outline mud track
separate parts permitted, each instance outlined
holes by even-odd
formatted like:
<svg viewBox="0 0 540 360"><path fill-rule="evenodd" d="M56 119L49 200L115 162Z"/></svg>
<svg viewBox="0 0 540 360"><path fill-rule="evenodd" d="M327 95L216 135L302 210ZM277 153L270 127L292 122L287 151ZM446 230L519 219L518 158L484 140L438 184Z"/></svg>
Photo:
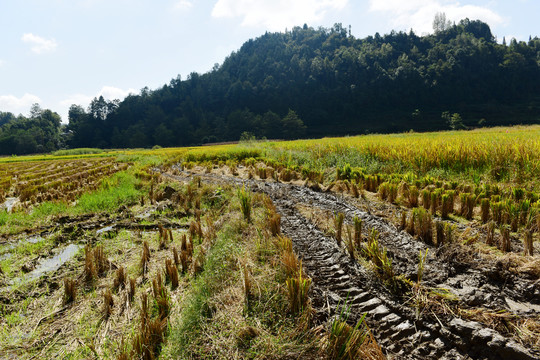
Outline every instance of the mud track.
<svg viewBox="0 0 540 360"><path fill-rule="evenodd" d="M327 211L344 213L349 224L355 215L362 219L365 234L375 228L380 232L380 243L387 247L397 273L415 280L418 254L420 250L430 249L425 274L425 282L430 286L448 287L459 294L463 302L492 308L508 307L507 303L523 304L526 309L535 308L534 299L538 300L539 283L524 279L499 276L496 269L479 270L471 263L463 263L453 256L451 249L437 249L420 242L381 218L360 210L345 198L329 193L316 192L306 187L284 183L242 179L212 174L197 174L203 181L220 184L247 185L254 191L263 192L271 198L282 217L281 228L283 233L292 239L294 250L302 260L307 274L313 279L312 296L317 321L323 322L337 315L345 302L351 309L348 321L354 323L366 312L366 321L389 359L540 359L540 353L525 347L478 322L465 320L449 315L441 318L434 314L425 314L418 320L413 307L403 305L403 301L390 293L371 271L366 270L350 257L343 248L339 248L335 240L328 237L298 211L297 205L301 204ZM176 175L162 173L166 177L179 181L190 181L194 175L175 168ZM537 310L530 310L528 315L538 315Z"/></svg>

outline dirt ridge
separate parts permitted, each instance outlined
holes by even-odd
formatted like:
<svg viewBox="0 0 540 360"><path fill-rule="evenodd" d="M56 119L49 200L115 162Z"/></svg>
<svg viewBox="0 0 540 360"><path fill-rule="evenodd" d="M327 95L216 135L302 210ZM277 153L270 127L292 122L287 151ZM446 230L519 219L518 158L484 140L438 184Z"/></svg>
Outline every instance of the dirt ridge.
<svg viewBox="0 0 540 360"><path fill-rule="evenodd" d="M295 205L300 202L324 209L343 212L350 222L353 216L360 216L367 228L377 228L385 245L392 245L391 250L398 269L409 271L416 266L416 254L429 246L414 239L405 232L401 232L383 219L358 209L333 194L316 192L308 188L285 183L240 179L212 174L197 174L203 181L250 186L252 190L262 192L270 196L282 218L282 232L292 239L295 252L302 258L306 273L313 278L313 303L320 322L338 314L345 301L351 308L349 320L354 323L363 313L367 313L366 321L388 357L398 359L525 359L538 359L540 354L534 354L516 342L477 322L453 318L444 325L440 320L427 317L417 321L412 308L399 304L375 277L350 258L337 244L335 240L326 236L309 220L300 214ZM192 174L176 169L177 175L163 174L168 177L177 180L188 180L192 178Z"/></svg>

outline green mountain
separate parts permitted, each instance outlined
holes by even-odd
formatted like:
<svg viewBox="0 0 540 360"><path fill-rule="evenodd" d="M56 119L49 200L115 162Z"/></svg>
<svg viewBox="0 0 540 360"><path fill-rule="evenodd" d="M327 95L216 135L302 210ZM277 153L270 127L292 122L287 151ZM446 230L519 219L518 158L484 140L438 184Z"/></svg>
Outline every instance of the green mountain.
<svg viewBox="0 0 540 360"><path fill-rule="evenodd" d="M238 140L244 131L259 137L278 138L315 137L376 132L424 131L453 128L539 122L540 118L540 40L536 37L527 42L497 43L488 25L482 22L465 19L456 25L444 27L432 35L418 36L414 33L395 32L382 36L378 34L359 40L338 23L331 28L296 27L284 33L268 33L248 41L224 60L223 64L204 74L192 73L183 80L178 76L162 87L154 90L144 89L120 102L95 98L87 109L73 104L69 113L70 147L123 147L178 146L210 142Z"/></svg>

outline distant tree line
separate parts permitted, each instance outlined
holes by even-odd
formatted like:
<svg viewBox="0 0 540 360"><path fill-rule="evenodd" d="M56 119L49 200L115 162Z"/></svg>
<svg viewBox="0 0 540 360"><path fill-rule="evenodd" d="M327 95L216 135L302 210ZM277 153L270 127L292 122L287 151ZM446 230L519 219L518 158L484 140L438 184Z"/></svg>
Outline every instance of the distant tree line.
<svg viewBox="0 0 540 360"><path fill-rule="evenodd" d="M47 109L43 110L38 104L34 104L31 108L30 115L26 117L22 115L15 116L14 114L7 112L0 112L0 154L8 155L15 154L26 154L50 152L65 146L64 139L61 132L61 117L57 113Z"/></svg>
<svg viewBox="0 0 540 360"><path fill-rule="evenodd" d="M257 137L280 138L314 137L375 132L418 131L538 122L540 118L540 38L532 38L527 42L509 41L498 44L487 24L466 19L453 26L441 13L434 20L434 34L420 37L413 32L395 32L382 36L378 34L361 39L354 38L340 23L328 28L297 27L283 33L268 33L247 42L206 74L190 73L185 80L178 76L162 87L154 90L143 88L138 95L130 95L121 102L95 98L87 109L75 104L70 107L67 144L72 147L126 147L177 146L223 141L238 140L243 132L249 132Z"/></svg>

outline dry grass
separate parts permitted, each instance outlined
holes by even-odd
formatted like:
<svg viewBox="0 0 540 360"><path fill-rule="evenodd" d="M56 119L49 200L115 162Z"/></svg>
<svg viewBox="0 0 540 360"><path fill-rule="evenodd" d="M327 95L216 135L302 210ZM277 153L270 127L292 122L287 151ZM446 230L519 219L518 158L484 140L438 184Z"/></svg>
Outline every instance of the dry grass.
<svg viewBox="0 0 540 360"><path fill-rule="evenodd" d="M358 186L354 183L352 183L351 188L352 195L354 198L358 198L360 196L360 192Z"/></svg>
<svg viewBox="0 0 540 360"><path fill-rule="evenodd" d="M510 252L511 250L510 234L510 230L509 226L505 225L504 225L500 227L501 237L500 250L504 252Z"/></svg>
<svg viewBox="0 0 540 360"><path fill-rule="evenodd" d="M206 227L206 231L204 231L204 237L207 242L211 243L216 239L217 235L216 231L216 227L213 216L209 215L205 218Z"/></svg>
<svg viewBox="0 0 540 360"><path fill-rule="evenodd" d="M243 266L243 271L244 295L246 303L249 308L250 301L251 296L252 298L252 283L250 273L247 266Z"/></svg>
<svg viewBox="0 0 540 360"><path fill-rule="evenodd" d="M445 223L440 221L436 221L435 223L436 235L436 245L439 247L443 245L445 241L444 235L445 235L444 231L444 227Z"/></svg>
<svg viewBox="0 0 540 360"><path fill-rule="evenodd" d="M511 324L515 322L518 316L504 310L500 311L496 311L488 309L482 308L477 308L475 309L459 309L458 311L459 315L466 319L477 321L503 334L512 334L514 329Z"/></svg>
<svg viewBox="0 0 540 360"><path fill-rule="evenodd" d="M415 217L414 212L411 212L408 220L406 226L406 231L412 236L414 236L415 232Z"/></svg>
<svg viewBox="0 0 540 360"><path fill-rule="evenodd" d="M409 207L414 208L418 206L419 189L414 185L409 187L407 195L407 202Z"/></svg>
<svg viewBox="0 0 540 360"><path fill-rule="evenodd" d="M205 260L205 256L204 252L201 251L193 261L192 260L191 267L191 272L193 276L195 276L199 274L203 271L204 267Z"/></svg>
<svg viewBox="0 0 540 360"><path fill-rule="evenodd" d="M148 267L150 260L150 251L149 246L147 241L144 241L142 247L142 253L140 263L141 272L144 276L148 271Z"/></svg>
<svg viewBox="0 0 540 360"><path fill-rule="evenodd" d="M326 348L329 359L346 360L364 359L369 360L382 360L386 358L367 327L364 322L364 317L353 327L345 322L341 315L340 318L333 321L328 334Z"/></svg>
<svg viewBox="0 0 540 360"><path fill-rule="evenodd" d="M540 319L539 318L535 319L523 319L518 321L514 326L514 330L517 337L524 346L528 346L532 347L536 349L540 349Z"/></svg>
<svg viewBox="0 0 540 360"><path fill-rule="evenodd" d="M97 275L97 273L94 265L92 248L90 244L89 244L85 246L85 257L84 274L85 280L89 282L93 280Z"/></svg>
<svg viewBox="0 0 540 360"><path fill-rule="evenodd" d="M103 276L109 269L109 262L105 253L104 249L102 245L98 245L94 250L93 253L93 257L95 269L98 276Z"/></svg>
<svg viewBox="0 0 540 360"><path fill-rule="evenodd" d="M284 271L287 276L288 277L292 277L296 276L299 271L300 267L300 263L295 253L293 252L284 250L282 253L281 262L283 266Z"/></svg>
<svg viewBox="0 0 540 360"><path fill-rule="evenodd" d="M77 285L75 280L69 278L65 278L64 281L64 294L63 303L65 304L69 304L75 301L77 292Z"/></svg>
<svg viewBox="0 0 540 360"><path fill-rule="evenodd" d="M158 272L152 282L152 288L155 301L157 305L158 309L159 316L161 320L166 319L170 311L169 297L167 289L164 285L163 280L160 273Z"/></svg>
<svg viewBox="0 0 540 360"><path fill-rule="evenodd" d="M173 261L167 258L165 261L165 268L166 278L171 284L171 289L173 290L177 288L179 284L178 270L176 265L173 262Z"/></svg>
<svg viewBox="0 0 540 360"><path fill-rule="evenodd" d="M193 238L197 237L202 240L204 235L203 232L201 224L199 221L192 221L190 224L189 228L189 232L192 239Z"/></svg>
<svg viewBox="0 0 540 360"><path fill-rule="evenodd" d="M174 263L176 266L180 265L180 258L177 250L176 247L173 246L171 250L172 252Z"/></svg>
<svg viewBox="0 0 540 360"><path fill-rule="evenodd" d="M527 256L533 256L534 249L533 244L533 240L532 231L528 230L525 230L524 235L523 243L524 247L524 255Z"/></svg>
<svg viewBox="0 0 540 360"><path fill-rule="evenodd" d="M186 273L188 271L190 264L187 251L182 251L180 257L182 272L182 273Z"/></svg>
<svg viewBox="0 0 540 360"><path fill-rule="evenodd" d="M432 218L430 213L425 210L421 208L417 208L413 210L412 215L414 219L414 231L418 236L418 237L427 244L433 245L432 222Z"/></svg>
<svg viewBox="0 0 540 360"><path fill-rule="evenodd" d="M97 247L92 250L91 246L89 244L85 246L85 258L84 273L84 277L87 282L90 282L97 278L105 275L109 269L110 265L105 253L102 245L98 245Z"/></svg>
<svg viewBox="0 0 540 360"><path fill-rule="evenodd" d="M276 247L282 251L292 253L293 251L292 245L292 241L290 238L283 236L278 236L276 242Z"/></svg>
<svg viewBox="0 0 540 360"><path fill-rule="evenodd" d="M114 280L113 287L114 291L125 287L127 281L127 277L125 269L122 265L116 271L116 276Z"/></svg>
<svg viewBox="0 0 540 360"><path fill-rule="evenodd" d="M341 247L342 239L342 233L344 218L344 214L342 213L337 213L334 218L336 235L336 239L337 241L338 247Z"/></svg>
<svg viewBox="0 0 540 360"><path fill-rule="evenodd" d="M131 355L134 358L145 360L154 360L158 355L165 339L167 326L167 318L163 319L159 317L152 319L149 317L148 308L148 301L146 293L141 296L141 319L139 331L134 338L132 346L133 350Z"/></svg>
<svg viewBox="0 0 540 360"><path fill-rule="evenodd" d="M128 298L129 302L133 301L136 290L136 279L130 277L129 279Z"/></svg>
<svg viewBox="0 0 540 360"><path fill-rule="evenodd" d="M159 245L159 249L161 250L166 249L168 248L169 240L169 233L172 239L172 233L168 231L160 224L158 224L159 234L158 239Z"/></svg>
<svg viewBox="0 0 540 360"><path fill-rule="evenodd" d="M489 246L493 246L495 242L495 223L494 221L490 221L486 226L486 244Z"/></svg>
<svg viewBox="0 0 540 360"><path fill-rule="evenodd" d="M474 194L465 193L461 193L460 195L459 193L460 203L460 215L466 219L471 220L473 216L474 212L474 207L476 198Z"/></svg>
<svg viewBox="0 0 540 360"><path fill-rule="evenodd" d="M437 193L433 192L431 193L430 208L430 212L432 216L436 216L436 212L438 207L438 200Z"/></svg>
<svg viewBox="0 0 540 360"><path fill-rule="evenodd" d="M362 220L355 216L353 219L354 229L354 241L355 245L359 250L362 240Z"/></svg>
<svg viewBox="0 0 540 360"><path fill-rule="evenodd" d="M276 212L275 212L270 215L269 216L268 218L270 233L274 236L280 235L281 231L281 215Z"/></svg>
<svg viewBox="0 0 540 360"><path fill-rule="evenodd" d="M352 233L351 228L347 226L347 241L348 239L346 246L350 256L353 261L355 258L355 250L354 239Z"/></svg>
<svg viewBox="0 0 540 360"><path fill-rule="evenodd" d="M513 253L508 253L503 256L491 255L492 259L497 262L502 268L513 273L517 274L524 273L534 278L540 278L540 258L536 257L526 257Z"/></svg>
<svg viewBox="0 0 540 360"><path fill-rule="evenodd" d="M402 211L400 215L400 219L399 230L406 230L407 228L407 213L406 211Z"/></svg>
<svg viewBox="0 0 540 360"><path fill-rule="evenodd" d="M422 205L425 210L429 210L430 208L431 195L429 191L430 190L425 189L421 191L422 199Z"/></svg>
<svg viewBox="0 0 540 360"><path fill-rule="evenodd" d="M309 313L310 311L310 302L308 294L311 284L311 279L307 278L303 275L303 271L299 270L296 277L290 277L286 280L286 284L288 292L288 296L290 309L293 314L304 313L302 312ZM301 260L299 263L299 268L301 269Z"/></svg>
<svg viewBox="0 0 540 360"><path fill-rule="evenodd" d="M106 289L103 293L102 315L105 320L109 319L109 318L113 311L114 302L112 293L110 289Z"/></svg>
<svg viewBox="0 0 540 360"><path fill-rule="evenodd" d="M481 220L484 224L488 222L489 220L490 202L490 200L485 198L481 200Z"/></svg>
<svg viewBox="0 0 540 360"><path fill-rule="evenodd" d="M182 237L180 250L183 251L187 250L188 247L187 242L187 238L186 234L183 234Z"/></svg>
<svg viewBox="0 0 540 360"><path fill-rule="evenodd" d="M443 219L447 219L449 215L449 214L453 213L454 209L454 196L453 192L448 192L444 194L443 193L441 200L442 201L441 208L441 216Z"/></svg>

